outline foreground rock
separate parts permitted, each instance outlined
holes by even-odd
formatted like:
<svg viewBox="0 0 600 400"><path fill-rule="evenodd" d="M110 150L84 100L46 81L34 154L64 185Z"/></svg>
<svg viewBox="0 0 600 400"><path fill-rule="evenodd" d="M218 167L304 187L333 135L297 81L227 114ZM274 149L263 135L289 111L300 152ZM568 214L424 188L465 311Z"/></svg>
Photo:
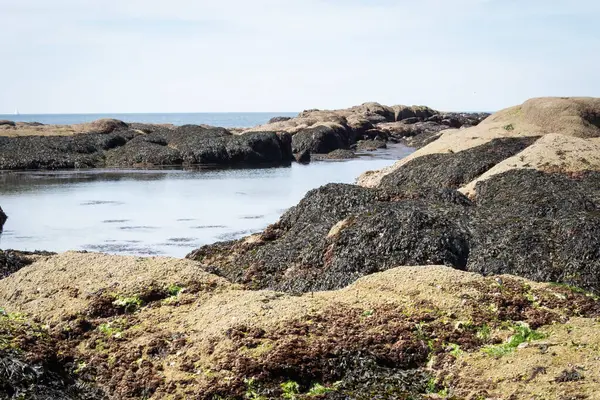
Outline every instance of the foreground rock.
<svg viewBox="0 0 600 400"><path fill-rule="evenodd" d="M289 135L270 132L259 132L242 135L234 135L222 128L209 128L198 126L164 127L156 125L128 124L114 120L102 120L90 124L88 133L77 134L70 136L40 136L0 137L0 169L16 170L23 169L56 169L79 168L117 167L188 166L201 164L226 165L289 164L292 160L291 139Z"/></svg>
<svg viewBox="0 0 600 400"><path fill-rule="evenodd" d="M47 327L41 333L52 354L63 354L58 363L66 377L76 376L81 388L94 382L97 398L141 399L194 398L204 399L285 398L363 399L434 398L438 393L457 398L522 398L530 393L555 393L581 397L595 394L600 364L593 352L581 352L580 346L597 347L600 307L598 299L562 286L539 284L508 276L486 278L440 266L402 267L365 277L343 290L294 296L272 291L249 291L203 271L200 265L192 261L157 258L120 257L86 253L67 253L37 261L0 282L0 304L6 304L7 312L32 316ZM27 347L15 351L27 366L40 365L27 358ZM517 364L511 369L490 370L489 364L506 365L507 361ZM2 332L3 338L12 340L23 335L11 329ZM577 346L573 346L566 329L577 329ZM25 325L25 332L34 336L38 324ZM64 389L53 398L71 398ZM38 371L51 374L49 367L43 366ZM7 386L0 386L1 395L7 395Z"/></svg>

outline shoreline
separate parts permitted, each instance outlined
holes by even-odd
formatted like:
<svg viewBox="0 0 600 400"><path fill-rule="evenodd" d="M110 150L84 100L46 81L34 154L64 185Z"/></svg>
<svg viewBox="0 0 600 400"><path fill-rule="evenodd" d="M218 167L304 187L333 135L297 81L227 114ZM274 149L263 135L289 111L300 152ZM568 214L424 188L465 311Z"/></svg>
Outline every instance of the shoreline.
<svg viewBox="0 0 600 400"><path fill-rule="evenodd" d="M68 375L59 392L83 387L87 393L128 399L154 398L365 399L380 397L387 399L528 398L534 395L561 398L595 398L600 379L597 353L600 310L600 98L541 98L495 113L474 127L425 133L424 146L391 167L361 175L357 184L329 184L311 191L276 222L257 234L200 247L184 258L110 256L99 253L70 252L53 255L10 255L29 263L0 280L0 304L7 312L0 316L0 327L18 339L42 329L35 324L21 325L12 315L23 315L49 327L47 336L40 335L34 346L23 346L18 361L41 366L61 350L64 358L43 373ZM291 137L290 145L308 152L364 124L353 112L367 108L381 124L391 110L368 105L337 113L316 111L322 125L306 127L315 112L270 124ZM29 357L36 348L50 349L34 362ZM13 383L24 388L27 377ZM370 128L364 134L383 135Z"/></svg>

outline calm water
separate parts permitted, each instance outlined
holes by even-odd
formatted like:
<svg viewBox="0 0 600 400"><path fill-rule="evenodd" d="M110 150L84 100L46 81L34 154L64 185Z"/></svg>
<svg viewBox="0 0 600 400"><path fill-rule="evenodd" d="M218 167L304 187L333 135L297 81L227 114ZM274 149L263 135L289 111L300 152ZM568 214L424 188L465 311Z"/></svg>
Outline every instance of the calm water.
<svg viewBox="0 0 600 400"><path fill-rule="evenodd" d="M14 115L8 114L4 115L0 114L0 120L9 120L21 122L39 122L45 124L73 124L89 122L103 118L113 118L128 122L153 123L165 123L177 125L194 124L205 124L223 127L250 127L266 123L270 119L277 116L284 116L293 117L299 114L294 112L264 112L250 113L235 112L231 113L171 113L107 114L32 114Z"/></svg>
<svg viewBox="0 0 600 400"><path fill-rule="evenodd" d="M9 216L4 232L0 236L0 248L6 249L63 251L70 250L89 250L118 254L183 256L192 250L204 244L237 238L259 231L277 220L286 209L298 203L307 191L330 182L352 183L365 170L383 168L409 153L413 150L399 146L378 152L375 157L367 157L341 162L316 162L309 165L294 164L287 168L210 170L185 171L181 170L99 170L68 172L16 172L0 174L0 205Z"/></svg>

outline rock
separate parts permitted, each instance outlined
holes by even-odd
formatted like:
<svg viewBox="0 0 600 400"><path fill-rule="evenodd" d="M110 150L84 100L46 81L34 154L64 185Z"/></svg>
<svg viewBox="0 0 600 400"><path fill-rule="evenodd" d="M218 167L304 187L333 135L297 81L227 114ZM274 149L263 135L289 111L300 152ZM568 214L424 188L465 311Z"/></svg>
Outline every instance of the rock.
<svg viewBox="0 0 600 400"><path fill-rule="evenodd" d="M32 263L33 261L24 257L25 254L20 252L9 250L4 251L0 249L0 280L8 276L26 266Z"/></svg>
<svg viewBox="0 0 600 400"><path fill-rule="evenodd" d="M427 107L423 106L412 106L412 107L401 105L392 106L394 113L394 118L388 122L401 121L407 119L417 118L418 120L422 120L430 117L437 114L438 112Z"/></svg>
<svg viewBox="0 0 600 400"><path fill-rule="evenodd" d="M359 178L359 184L370 187L377 186L383 176L414 158L429 154L438 153L457 152L484 144L496 138L529 136L536 137L557 133L565 136L586 139L600 138L600 124L596 124L596 115L600 115L600 98L536 98L527 101L521 105L504 109L478 122L488 114L483 113L467 114L446 114L453 115L458 119L465 118L473 126L458 130L448 130L433 135L434 141L427 140L428 144L404 159L399 161L391 168L387 168L379 173L369 172ZM427 136L432 137L424 132L432 130L428 129L422 132ZM390 136L396 137L392 129ZM387 129L380 124L379 129ZM405 133L397 131L397 135ZM421 132L415 132L412 136Z"/></svg>
<svg viewBox="0 0 600 400"><path fill-rule="evenodd" d="M361 276L388 269L393 265L403 265L425 263L445 263L461 268L465 268L468 252L468 232L458 216L467 213L470 202L456 192L452 194L436 192L395 195L348 185L331 184L310 192L298 205L287 212L278 223L268 228L263 235L263 241L246 248L239 241L202 247L188 256L214 267L217 273L235 282L247 284L254 288L266 288L296 292L334 289L346 286ZM332 238L329 233L343 220L345 227ZM433 200L431 205L423 205L423 196ZM220 264L221 254L229 254L226 262Z"/></svg>
<svg viewBox="0 0 600 400"><path fill-rule="evenodd" d="M119 120L113 119L101 119L91 122L89 125L89 131L95 133L99 133L104 134L111 133L117 130L128 130L128 125L124 122Z"/></svg>
<svg viewBox="0 0 600 400"><path fill-rule="evenodd" d="M380 149L384 149L388 147L384 141L376 140L362 140L357 143L357 145L356 149L359 151L374 151Z"/></svg>
<svg viewBox="0 0 600 400"><path fill-rule="evenodd" d="M299 153L304 151L308 151L311 153L329 153L338 149L347 148L350 143L347 132L343 129L326 126L316 126L318 127L304 129L292 136L292 151L295 153Z"/></svg>
<svg viewBox="0 0 600 400"><path fill-rule="evenodd" d="M8 217L7 216L4 212L0 206L0 232L2 232L3 228L4 225Z"/></svg>
<svg viewBox="0 0 600 400"><path fill-rule="evenodd" d="M279 116L278 117L274 117L269 120L268 123L269 124L275 123L278 122L282 122L287 121L291 119L291 117L287 117Z"/></svg>
<svg viewBox="0 0 600 400"><path fill-rule="evenodd" d="M516 169L495 175L477 184L476 195L477 212L472 223L473 237L467 270L484 274L507 273L538 281L560 282L600 293L600 218L598 211L600 204L600 172L587 172L575 177L524 169Z"/></svg>
<svg viewBox="0 0 600 400"><path fill-rule="evenodd" d="M296 162L304 164L310 163L311 159L311 156L310 151L306 150L302 151L302 152L294 154L294 159L295 157Z"/></svg>
<svg viewBox="0 0 600 400"><path fill-rule="evenodd" d="M409 190L417 188L448 188L457 189L483 174L500 162L522 151L535 142L537 138L531 137L509 138L495 139L484 145L456 153L432 154L414 159L382 178L380 186L400 190Z"/></svg>
<svg viewBox="0 0 600 400"><path fill-rule="evenodd" d="M262 132L240 135L234 135L222 128L207 128L189 125L176 128L156 126L147 127L135 126L144 129L149 133L142 133L138 130L116 130L111 133L89 133L70 136L50 136L0 137L0 169L44 169L91 168L110 166L119 167L165 165L192 165L196 164L243 165L269 164L274 165L289 164L293 159L291 151L291 136L286 133Z"/></svg>
<svg viewBox="0 0 600 400"><path fill-rule="evenodd" d="M414 124L420 121L420 118L416 117L409 117L411 118L406 118L402 120L403 123L409 125Z"/></svg>
<svg viewBox="0 0 600 400"><path fill-rule="evenodd" d="M316 153L311 156L313 160L340 160L356 158L356 154L351 150L342 149L338 149L326 154L320 154Z"/></svg>
<svg viewBox="0 0 600 400"><path fill-rule="evenodd" d="M16 126L15 122L8 120L0 120L0 126L9 126L14 127Z"/></svg>

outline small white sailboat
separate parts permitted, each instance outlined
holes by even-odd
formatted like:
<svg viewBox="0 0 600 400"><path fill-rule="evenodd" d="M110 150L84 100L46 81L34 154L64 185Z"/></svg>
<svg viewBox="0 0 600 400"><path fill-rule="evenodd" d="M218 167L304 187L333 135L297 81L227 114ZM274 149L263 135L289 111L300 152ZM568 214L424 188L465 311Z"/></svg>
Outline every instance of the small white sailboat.
<svg viewBox="0 0 600 400"><path fill-rule="evenodd" d="M17 115L21 115L20 114L18 110L18 107L16 110L15 108L15 113L13 114Z"/></svg>

